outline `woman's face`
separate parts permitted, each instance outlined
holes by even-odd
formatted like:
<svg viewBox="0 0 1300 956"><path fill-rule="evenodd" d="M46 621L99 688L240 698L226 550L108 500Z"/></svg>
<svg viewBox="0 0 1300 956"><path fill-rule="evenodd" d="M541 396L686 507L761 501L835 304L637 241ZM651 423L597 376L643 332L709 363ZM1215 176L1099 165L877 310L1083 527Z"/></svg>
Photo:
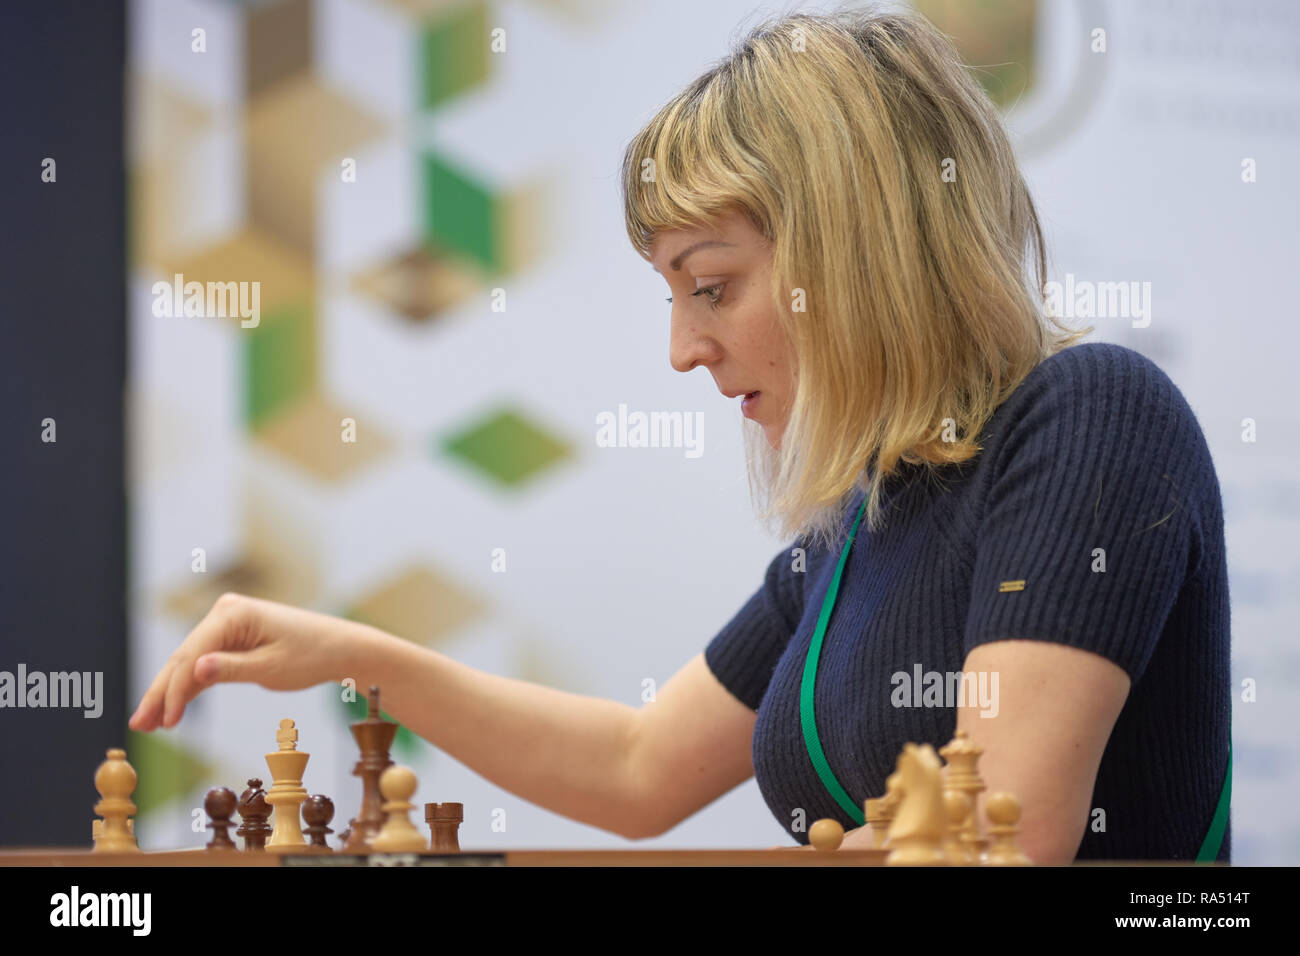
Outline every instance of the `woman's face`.
<svg viewBox="0 0 1300 956"><path fill-rule="evenodd" d="M651 245L651 264L666 280L672 293L670 360L674 368L683 373L701 365L708 369L721 393L742 402L742 413L762 426L769 445L778 449L794 398L795 378L792 351L778 323L777 304L769 296L772 248L744 214L737 212L724 219L717 229L704 228L671 230L659 234Z"/></svg>

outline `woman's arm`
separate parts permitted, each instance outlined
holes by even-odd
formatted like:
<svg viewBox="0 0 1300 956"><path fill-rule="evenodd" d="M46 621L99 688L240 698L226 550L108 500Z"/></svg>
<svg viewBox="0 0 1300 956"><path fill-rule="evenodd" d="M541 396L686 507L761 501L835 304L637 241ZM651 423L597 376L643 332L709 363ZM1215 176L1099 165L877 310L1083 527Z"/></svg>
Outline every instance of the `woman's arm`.
<svg viewBox="0 0 1300 956"><path fill-rule="evenodd" d="M1007 640L978 645L969 653L962 670L998 674L996 716L983 717L978 703L958 708L957 726L984 750L978 766L988 793L1004 790L1015 794L1022 808L1020 844L1024 852L1038 864L1065 864L1074 861L1088 822L1096 776L1107 741L1128 695L1131 680L1119 666L1097 654L1064 645L1034 640ZM981 829L986 829L980 806Z"/></svg>
<svg viewBox="0 0 1300 956"><path fill-rule="evenodd" d="M217 682L252 682L274 690L295 690L352 677L358 688L380 685L384 709L397 720L484 777L524 799L579 821L635 839L660 834L752 775L749 744L756 715L727 692L710 673L700 653L663 687L654 701L639 708L487 674L369 626L272 602L225 594L159 672L130 721L132 729L147 731L179 722L187 704L205 688Z"/></svg>
<svg viewBox="0 0 1300 956"><path fill-rule="evenodd" d="M435 652L371 629L358 646L358 687L376 683L383 688L385 709L397 720L485 778L524 799L564 816L635 839L660 835L752 775L750 742L756 715L727 692L710 673L701 653L689 662L640 709L478 671Z"/></svg>
<svg viewBox="0 0 1300 956"><path fill-rule="evenodd" d="M957 727L984 751L977 766L986 788L983 795L1002 790L1015 794L1022 808L1020 847L1037 864L1068 864L1075 859L1089 816L1096 775L1109 735L1128 695L1130 681L1124 670L1101 656L1064 645L1040 641L1010 640L979 645L968 655L962 671L998 675L996 700L986 709L990 717L981 716L980 702L957 708ZM850 850L875 848L870 824L847 831L840 848ZM979 822L982 833L988 831L981 800Z"/></svg>

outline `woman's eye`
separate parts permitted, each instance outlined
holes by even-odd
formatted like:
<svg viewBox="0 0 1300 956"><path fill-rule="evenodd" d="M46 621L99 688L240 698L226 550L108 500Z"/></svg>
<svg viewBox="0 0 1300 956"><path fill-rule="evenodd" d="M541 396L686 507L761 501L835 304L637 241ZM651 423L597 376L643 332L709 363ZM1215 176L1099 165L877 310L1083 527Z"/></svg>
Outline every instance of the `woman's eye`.
<svg viewBox="0 0 1300 956"><path fill-rule="evenodd" d="M725 282L711 286L702 288L691 294L693 296L703 295L708 299L711 304L716 305L719 301L721 297L721 290L725 287ZM665 301L671 304L673 301L673 297L668 297Z"/></svg>
<svg viewBox="0 0 1300 956"><path fill-rule="evenodd" d="M695 296L703 295L708 299L711 304L715 305L719 302L724 284L720 283L715 285L702 288L691 294Z"/></svg>

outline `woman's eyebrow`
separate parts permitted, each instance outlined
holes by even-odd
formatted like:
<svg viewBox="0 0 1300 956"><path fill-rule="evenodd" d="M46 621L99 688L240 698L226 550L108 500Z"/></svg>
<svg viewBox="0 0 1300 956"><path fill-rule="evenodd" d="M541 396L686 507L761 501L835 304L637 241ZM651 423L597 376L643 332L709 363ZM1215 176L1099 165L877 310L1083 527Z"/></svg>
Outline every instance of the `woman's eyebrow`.
<svg viewBox="0 0 1300 956"><path fill-rule="evenodd" d="M679 271L685 259L696 251L709 247L733 247L737 244L716 240L707 240L695 244L678 254L670 263L670 268L674 271ZM655 271L659 271L656 267Z"/></svg>

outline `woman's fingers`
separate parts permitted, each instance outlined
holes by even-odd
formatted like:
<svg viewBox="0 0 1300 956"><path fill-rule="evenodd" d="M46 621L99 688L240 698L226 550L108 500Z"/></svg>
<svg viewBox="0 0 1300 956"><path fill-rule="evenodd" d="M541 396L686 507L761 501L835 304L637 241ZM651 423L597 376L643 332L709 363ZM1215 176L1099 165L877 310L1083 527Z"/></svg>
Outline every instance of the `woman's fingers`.
<svg viewBox="0 0 1300 956"><path fill-rule="evenodd" d="M183 715L185 707L203 688L195 673L195 663L204 653L222 648L227 645L230 635L230 624L228 612L231 602L224 598L219 600L182 645L176 664L172 671L165 695L163 726L169 728L175 725Z"/></svg>
<svg viewBox="0 0 1300 956"><path fill-rule="evenodd" d="M162 708L166 689L170 681L170 676L175 664L174 659L169 661L158 673L129 721L129 728L139 731L150 731L156 728L162 716Z"/></svg>
<svg viewBox="0 0 1300 956"><path fill-rule="evenodd" d="M132 729L145 731L177 725L189 702L214 683L246 682L277 690L297 690L333 677L338 667L330 653L340 642L327 636L343 624L336 619L240 595L227 594L219 598L158 673L129 721Z"/></svg>
<svg viewBox="0 0 1300 956"><path fill-rule="evenodd" d="M162 726L169 729L175 725L183 714L186 705L198 692L199 688L193 674L193 658L188 656L172 670L164 699Z"/></svg>
<svg viewBox="0 0 1300 956"><path fill-rule="evenodd" d="M252 633L246 619L250 613L248 600L235 595L223 595L172 656L168 663L155 679L132 719L134 729L151 730L159 725L170 728L179 721L189 701L215 680L241 678L221 676L223 672L233 673L233 668L220 658L204 665L204 674L197 674L197 662L205 656L241 646ZM237 654L222 654L226 658L242 656Z"/></svg>
<svg viewBox="0 0 1300 956"><path fill-rule="evenodd" d="M259 660L255 651L227 652L221 651L205 653L197 659L194 666L195 679L203 688L219 682L249 682L260 683Z"/></svg>

